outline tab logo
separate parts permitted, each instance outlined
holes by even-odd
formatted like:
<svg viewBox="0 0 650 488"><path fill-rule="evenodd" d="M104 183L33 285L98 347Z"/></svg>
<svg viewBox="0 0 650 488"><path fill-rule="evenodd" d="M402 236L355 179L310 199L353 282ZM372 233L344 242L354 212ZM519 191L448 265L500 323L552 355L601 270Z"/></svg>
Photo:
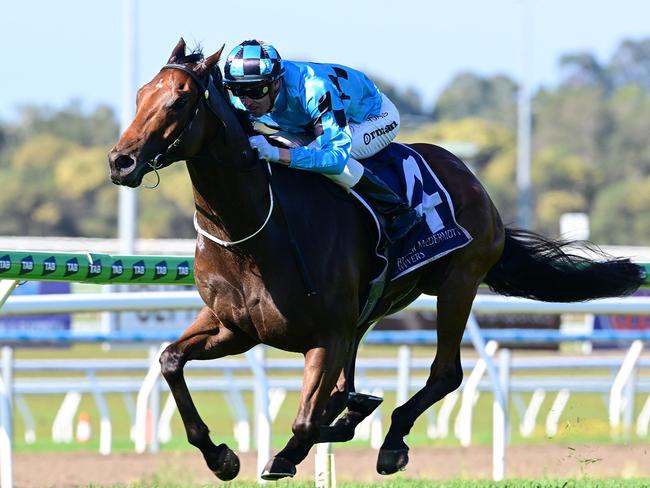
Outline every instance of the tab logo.
<svg viewBox="0 0 650 488"><path fill-rule="evenodd" d="M20 275L32 272L34 268L34 261L32 256L31 255L22 259L20 263Z"/></svg>
<svg viewBox="0 0 650 488"><path fill-rule="evenodd" d="M10 270L11 266L11 260L9 255L5 255L0 258L0 273Z"/></svg>
<svg viewBox="0 0 650 488"><path fill-rule="evenodd" d="M52 256L48 258L43 262L43 269L42 276L44 276L52 273L56 271L57 267L56 258Z"/></svg>
<svg viewBox="0 0 650 488"><path fill-rule="evenodd" d="M145 261L141 260L133 264L133 268L132 279L139 278L145 275L146 271L146 267L144 262Z"/></svg>
<svg viewBox="0 0 650 488"><path fill-rule="evenodd" d="M168 271L168 269L166 261L161 261L155 265L154 272L154 279L158 279L163 277L167 275Z"/></svg>
<svg viewBox="0 0 650 488"><path fill-rule="evenodd" d="M101 274L102 270L101 260L95 260L97 261L89 262L88 266L88 270L87 277L90 278L96 277Z"/></svg>
<svg viewBox="0 0 650 488"><path fill-rule="evenodd" d="M113 262L111 266L111 273L110 278L112 279L116 277L118 277L122 275L124 271L123 263L122 260L118 260L114 262Z"/></svg>
<svg viewBox="0 0 650 488"><path fill-rule="evenodd" d="M79 270L78 259L76 258L72 258L68 260L67 260L65 264L65 271L64 276L68 276L77 273Z"/></svg>
<svg viewBox="0 0 650 488"><path fill-rule="evenodd" d="M176 280L182 279L190 275L190 269L189 262L187 261L183 261L177 265L177 269Z"/></svg>

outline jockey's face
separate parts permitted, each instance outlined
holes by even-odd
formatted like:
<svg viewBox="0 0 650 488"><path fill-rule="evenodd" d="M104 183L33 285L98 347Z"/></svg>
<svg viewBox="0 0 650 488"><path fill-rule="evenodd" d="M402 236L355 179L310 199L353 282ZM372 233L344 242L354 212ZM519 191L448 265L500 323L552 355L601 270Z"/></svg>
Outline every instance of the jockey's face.
<svg viewBox="0 0 650 488"><path fill-rule="evenodd" d="M279 80L271 84L267 93L259 98L255 98L259 95L256 93L250 96L244 91L237 95L248 112L258 118L272 110L280 83Z"/></svg>

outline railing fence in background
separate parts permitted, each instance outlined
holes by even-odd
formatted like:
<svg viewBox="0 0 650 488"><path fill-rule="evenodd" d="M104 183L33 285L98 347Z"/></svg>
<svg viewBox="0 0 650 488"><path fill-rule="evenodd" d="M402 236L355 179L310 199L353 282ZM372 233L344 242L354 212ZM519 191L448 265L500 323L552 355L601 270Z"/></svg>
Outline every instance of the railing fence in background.
<svg viewBox="0 0 650 488"><path fill-rule="evenodd" d="M105 284L119 283L156 284L193 284L193 259L186 257L143 256L113 256L105 254L84 254L0 251L0 312L5 315L24 315L40 313L66 313L94 311L199 308L202 304L196 292L153 293L149 292L79 295L48 295L36 297L9 297L20 280L72 281ZM509 354L501 350L497 366L485 344L490 335L480 329L472 313L467 324L466 341L468 337L479 354L490 377L494 396L493 478L500 481L505 475L505 452L509 427L507 410ZM472 312L493 313L562 313L650 314L650 299L638 297L573 304L549 304L528 300L478 295ZM0 341L64 341L77 342L120 341L161 342L175 339L179 333L148 331L125 334L111 331L98 334L86 334L71 332L54 332L0 331ZM258 347L246 356L255 377L256 432L259 472L270 455L269 387L264 367L263 349ZM12 368L3 361L3 376L0 385L0 444L5 447L0 458L1 488L10 488L12 484L11 418ZM593 334L568 334L557 331L557 336L544 330L541 335L506 330L493 332L502 339L513 341L523 338L527 341L570 340L587 341L600 340ZM431 331L409 331L405 334L373 332L368 335L366 342L380 341L384 343L436 343ZM151 386L136 403L136 439L142 439L142 409L155 389ZM421 296L407 310L435 312L436 298ZM649 340L650 334L623 334L605 335L607 340ZM330 449L326 447L317 450L326 459L317 461L317 469L334 465ZM335 484L334 471L316 473L321 487ZM109 424L109 418L100 396L94 393L106 431ZM155 385L159 372L154 373L153 365L145 380L145 385ZM137 448L142 451L142 441L136 441ZM159 398L153 400L157 410ZM399 398L405 396L403 388ZM409 376L402 370L402 377Z"/></svg>

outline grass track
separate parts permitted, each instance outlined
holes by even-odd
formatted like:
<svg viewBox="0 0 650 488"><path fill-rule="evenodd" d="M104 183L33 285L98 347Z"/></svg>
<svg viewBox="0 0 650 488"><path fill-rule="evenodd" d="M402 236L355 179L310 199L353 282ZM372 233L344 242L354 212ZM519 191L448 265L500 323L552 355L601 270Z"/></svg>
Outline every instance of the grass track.
<svg viewBox="0 0 650 488"><path fill-rule="evenodd" d="M361 484L357 483L337 483L338 488L369 488L373 487L398 488L428 488L434 486L438 488L646 488L650 487L650 479L637 479L623 480L619 479L579 480L527 480L521 479L505 480L500 482L488 481L474 481L466 480L433 482L430 480L424 481L401 479L392 479L382 483ZM151 484L119 485L103 486L91 485L87 488L207 488L213 485L179 485L173 482L165 482L155 481ZM315 483L303 482L280 481L265 484L270 488L313 488ZM262 486L256 483L234 482L220 484L229 488L250 488Z"/></svg>

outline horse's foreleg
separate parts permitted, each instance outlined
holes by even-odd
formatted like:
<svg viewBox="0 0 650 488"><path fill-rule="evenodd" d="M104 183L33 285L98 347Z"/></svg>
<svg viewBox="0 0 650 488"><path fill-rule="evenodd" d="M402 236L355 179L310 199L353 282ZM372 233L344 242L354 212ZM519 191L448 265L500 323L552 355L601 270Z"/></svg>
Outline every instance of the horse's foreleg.
<svg viewBox="0 0 650 488"><path fill-rule="evenodd" d="M194 322L183 334L181 338L168 346L160 356L160 360L162 373L173 395L183 422L189 442L201 450L208 466L218 478L225 481L233 479L239 473L239 460L236 454L224 444L217 446L210 440L208 428L201 418L190 395L183 373L183 368L186 362L193 359L213 359L246 351L255 345L254 341L242 333L236 333L224 327L216 318L210 309L205 307L201 311Z"/></svg>
<svg viewBox="0 0 650 488"><path fill-rule="evenodd" d="M294 476L296 472L296 467L307 455L311 448L317 441L325 407L336 384L344 364L350 343L343 338L337 337L329 341L327 345L319 346L308 350L305 354L305 365L299 410L292 427L293 435L283 449L272 459L268 462L263 471L261 477L266 480L274 480Z"/></svg>
<svg viewBox="0 0 650 488"><path fill-rule="evenodd" d="M405 403L394 410L391 419L391 425L378 455L377 470L380 474L391 474L404 468L408 462L408 447L403 439L410 431L416 419L427 409L460 386L463 375L460 359L460 343L478 285L477 280L463 276L458 271L459 276L448 280L440 289L438 295L437 335L438 339L436 356L430 370L430 374L424 387Z"/></svg>

